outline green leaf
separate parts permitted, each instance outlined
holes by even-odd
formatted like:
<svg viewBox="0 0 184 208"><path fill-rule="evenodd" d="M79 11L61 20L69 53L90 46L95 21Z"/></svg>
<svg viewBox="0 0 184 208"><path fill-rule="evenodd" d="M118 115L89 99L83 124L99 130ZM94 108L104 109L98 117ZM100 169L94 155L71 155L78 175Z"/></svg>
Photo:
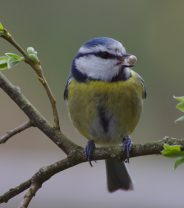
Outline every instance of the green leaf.
<svg viewBox="0 0 184 208"><path fill-rule="evenodd" d="M174 166L174 170L175 169L179 166L184 163L184 157L178 157L175 162Z"/></svg>
<svg viewBox="0 0 184 208"><path fill-rule="evenodd" d="M0 59L0 64L5 63L3 62L7 62L8 58L7 56L1 56Z"/></svg>
<svg viewBox="0 0 184 208"><path fill-rule="evenodd" d="M32 47L28 47L27 49L27 53L30 54L37 54L37 51L34 51L36 50Z"/></svg>
<svg viewBox="0 0 184 208"><path fill-rule="evenodd" d="M178 122L184 122L184 115L175 120L176 124Z"/></svg>
<svg viewBox="0 0 184 208"><path fill-rule="evenodd" d="M0 31L4 31L4 27L0 21Z"/></svg>
<svg viewBox="0 0 184 208"><path fill-rule="evenodd" d="M38 56L34 54L30 54L29 57L33 62L34 63L36 64L40 62L39 61Z"/></svg>
<svg viewBox="0 0 184 208"><path fill-rule="evenodd" d="M164 144L163 147L164 148L161 152L161 154L167 157L179 157L184 156L184 151L181 150L181 146L179 145L172 145Z"/></svg>
<svg viewBox="0 0 184 208"><path fill-rule="evenodd" d="M7 68L10 69L14 67L14 66L20 62L20 61L13 60L9 60L7 64Z"/></svg>
<svg viewBox="0 0 184 208"><path fill-rule="evenodd" d="M176 106L176 108L182 112L184 112L184 101L179 102Z"/></svg>
<svg viewBox="0 0 184 208"><path fill-rule="evenodd" d="M176 107L179 111L184 112L184 96L180 96L180 97L173 96L173 98L177 100L179 102L176 106ZM184 115L175 120L175 122L183 122L184 120Z"/></svg>
<svg viewBox="0 0 184 208"><path fill-rule="evenodd" d="M19 61L19 60L22 61L23 59L24 58L16 54L12 53L5 53L5 55L12 59Z"/></svg>
<svg viewBox="0 0 184 208"><path fill-rule="evenodd" d="M0 58L0 70L3 71L1 70L5 70L9 67L7 65L8 59L8 57L7 56L3 56L1 57Z"/></svg>
<svg viewBox="0 0 184 208"><path fill-rule="evenodd" d="M4 64L0 64L0 71L4 71L4 70L8 69L7 63L2 63Z"/></svg>
<svg viewBox="0 0 184 208"><path fill-rule="evenodd" d="M4 27L0 21L0 36L4 34L5 32Z"/></svg>
<svg viewBox="0 0 184 208"><path fill-rule="evenodd" d="M161 154L167 157L173 158L176 157L176 160L174 165L174 169L175 169L179 166L184 163L184 150L183 152L180 145L172 145L164 144L163 147L164 148L161 152Z"/></svg>
<svg viewBox="0 0 184 208"><path fill-rule="evenodd" d="M5 53L5 54L8 58L7 65L8 69L11 69L12 68L17 64L23 60L24 60L24 58L16 54L12 53Z"/></svg>
<svg viewBox="0 0 184 208"><path fill-rule="evenodd" d="M39 63L39 59L37 53L37 52L33 47L29 47L28 46L27 51L29 58L34 62L32 63L38 64Z"/></svg>
<svg viewBox="0 0 184 208"><path fill-rule="evenodd" d="M183 101L184 103L184 96L179 96L181 97L175 96L173 96L173 98L180 102L182 102Z"/></svg>
<svg viewBox="0 0 184 208"><path fill-rule="evenodd" d="M0 59L0 69L1 71L4 70L13 68L14 66L23 60L24 60L24 58L16 54L12 53L5 53L5 56L1 56Z"/></svg>

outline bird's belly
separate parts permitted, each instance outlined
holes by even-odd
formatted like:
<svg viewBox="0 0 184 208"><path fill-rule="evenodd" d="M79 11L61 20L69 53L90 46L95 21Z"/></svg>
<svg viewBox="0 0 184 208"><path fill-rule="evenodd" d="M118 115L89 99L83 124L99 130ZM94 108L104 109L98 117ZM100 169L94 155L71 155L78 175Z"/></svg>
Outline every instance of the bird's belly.
<svg viewBox="0 0 184 208"><path fill-rule="evenodd" d="M139 94L134 89L130 88L124 89L124 87L112 85L110 88L102 85L101 87L93 86L87 86L83 89L80 85L80 89L72 88L72 95L69 90L69 97L68 104L71 118L73 122L75 127L79 130L80 133L88 139L93 139L96 143L103 144L116 144L121 142L123 138L131 133L134 129L139 119L142 108L142 100Z"/></svg>

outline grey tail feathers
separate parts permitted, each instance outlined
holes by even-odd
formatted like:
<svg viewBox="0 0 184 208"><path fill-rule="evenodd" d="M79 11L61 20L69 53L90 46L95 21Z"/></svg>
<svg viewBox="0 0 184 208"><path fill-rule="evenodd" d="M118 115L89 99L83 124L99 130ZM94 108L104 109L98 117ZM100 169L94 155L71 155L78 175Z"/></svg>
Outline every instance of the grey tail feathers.
<svg viewBox="0 0 184 208"><path fill-rule="evenodd" d="M128 190L133 190L133 184L131 179L126 168L125 164L119 160L115 159L108 159L107 161L106 159L106 164L107 182L108 190L109 192L113 192L119 189Z"/></svg>

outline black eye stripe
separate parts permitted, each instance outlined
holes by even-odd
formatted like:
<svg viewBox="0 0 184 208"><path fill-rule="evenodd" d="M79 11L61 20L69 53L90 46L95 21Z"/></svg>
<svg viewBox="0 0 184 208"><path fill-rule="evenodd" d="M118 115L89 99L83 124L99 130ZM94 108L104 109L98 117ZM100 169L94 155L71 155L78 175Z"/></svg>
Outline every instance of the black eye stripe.
<svg viewBox="0 0 184 208"><path fill-rule="evenodd" d="M103 51L105 52L101 51L93 54L96 55L94 56L100 57L104 59L113 59L117 58L117 56L113 54L111 54L107 52Z"/></svg>
<svg viewBox="0 0 184 208"><path fill-rule="evenodd" d="M101 58L106 59L121 59L122 57L123 56L114 55L116 54L111 54L108 52L102 51L98 51L100 52L96 52L82 53L78 53L76 57L75 58L75 59L86 56L93 55L94 55Z"/></svg>

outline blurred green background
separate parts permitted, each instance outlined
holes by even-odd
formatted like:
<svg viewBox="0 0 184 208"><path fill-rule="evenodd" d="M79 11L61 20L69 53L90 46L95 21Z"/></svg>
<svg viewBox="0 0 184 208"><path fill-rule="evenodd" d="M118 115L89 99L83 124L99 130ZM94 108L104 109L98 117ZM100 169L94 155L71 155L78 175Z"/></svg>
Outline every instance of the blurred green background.
<svg viewBox="0 0 184 208"><path fill-rule="evenodd" d="M162 139L165 135L182 138L184 133L183 124L175 124L174 121L180 114L175 108L176 103L173 99L173 95L179 96L184 94L183 88L184 66L183 56L184 42L184 0L112 0L77 0L54 0L50 1L38 0L27 1L23 0L11 1L0 0L0 20L23 47L33 46L38 52L44 68L45 74L56 97L63 131L74 141L84 146L86 141L73 127L68 117L66 108L63 98L63 91L70 67L71 61L81 44L92 37L99 36L105 36L112 37L122 42L129 53L135 54L138 58L138 63L134 68L144 79L147 87L148 97L144 104L144 110L139 124L133 135L134 143L145 142ZM109 195L106 189L106 183L104 162L100 161L92 168L86 163L77 166L58 174L45 183L32 202L29 208L40 207L64 208L79 207L107 207L124 207L129 208L140 207L144 208L165 207L183 207L184 203L183 192L183 175L184 167L173 170L173 160L169 160L160 156L146 156L132 159L128 166L135 183L135 190L130 192L119 191ZM30 177L34 173L41 167L64 158L64 154L41 133L36 129L32 128L14 137L4 145L0 145L0 194ZM3 73L16 85L20 86L22 91L48 119L52 120L50 106L44 91L38 82L30 67L20 63L15 69ZM9 129L13 128L26 120L25 116L4 92L0 91L0 115L1 119L0 132L2 134ZM16 52L5 40L0 40L0 56L5 52ZM17 207L23 194L0 206L4 208Z"/></svg>

